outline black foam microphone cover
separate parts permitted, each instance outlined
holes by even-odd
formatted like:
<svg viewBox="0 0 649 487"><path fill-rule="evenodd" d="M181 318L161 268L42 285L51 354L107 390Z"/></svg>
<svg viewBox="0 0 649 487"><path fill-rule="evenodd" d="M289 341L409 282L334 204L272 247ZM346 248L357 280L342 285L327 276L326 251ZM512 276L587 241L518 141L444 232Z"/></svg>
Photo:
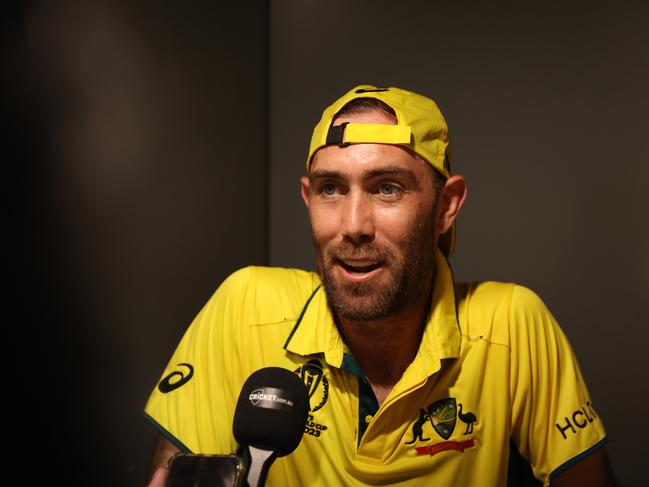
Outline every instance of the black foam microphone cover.
<svg viewBox="0 0 649 487"><path fill-rule="evenodd" d="M234 438L241 444L276 452L278 456L289 455L299 444L303 434L309 409L308 390L299 376L289 370L277 367L267 367L254 372L245 382L239 396L233 423Z"/></svg>

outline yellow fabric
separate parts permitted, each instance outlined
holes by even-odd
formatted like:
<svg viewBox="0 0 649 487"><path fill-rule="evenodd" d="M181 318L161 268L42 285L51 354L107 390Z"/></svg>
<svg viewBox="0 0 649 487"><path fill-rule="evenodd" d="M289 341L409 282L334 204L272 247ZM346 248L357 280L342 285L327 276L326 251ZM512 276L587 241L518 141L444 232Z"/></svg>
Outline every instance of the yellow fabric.
<svg viewBox="0 0 649 487"><path fill-rule="evenodd" d="M365 143L406 144L410 143L411 133L411 127L404 125L365 124L350 123L345 126L343 143L356 143L360 142Z"/></svg>
<svg viewBox="0 0 649 487"><path fill-rule="evenodd" d="M187 363L193 366L193 377L182 385L164 394L156 387L146 407L146 414L171 438L196 453L232 453L238 448L232 434L232 423L237 397L246 377L263 366L280 366L296 372L311 386L311 410L304 438L294 453L273 463L266 485L285 486L381 485L506 486L510 438L533 467L535 475L547 486L551 472L604 439L605 431L594 409L570 347L550 313L536 295L521 286L491 282L453 287L450 270L439 251L431 311L417 356L376 414L372 416L359 444L359 390L357 377L341 368L347 351L334 323L317 275L303 271L254 267L242 269L226 280L190 326L163 374L163 380L177 370L187 376ZM455 424L436 413L424 421L426 410L441 403L455 420ZM446 439L432 426L436 421L450 433Z"/></svg>
<svg viewBox="0 0 649 487"><path fill-rule="evenodd" d="M369 85L358 85L325 109L321 119L314 129L310 145L306 166L308 171L314 153L320 148L326 145L327 134L334 118L344 105L356 98L375 98L381 100L393 109L397 116L398 126L408 127L412 134L412 138L398 143L418 154L422 157L446 177L450 177L450 170L447 163L450 158L450 141L447 125L441 112L433 100L415 93L395 87L385 88L379 88ZM377 141L373 136L371 140L355 140L355 142L381 143L395 143L388 138Z"/></svg>

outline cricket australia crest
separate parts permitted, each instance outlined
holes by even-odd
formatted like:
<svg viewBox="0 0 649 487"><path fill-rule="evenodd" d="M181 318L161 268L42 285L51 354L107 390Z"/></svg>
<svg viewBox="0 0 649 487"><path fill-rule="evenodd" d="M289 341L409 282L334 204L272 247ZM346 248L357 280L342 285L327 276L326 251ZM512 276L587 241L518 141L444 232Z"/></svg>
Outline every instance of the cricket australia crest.
<svg viewBox="0 0 649 487"><path fill-rule="evenodd" d="M463 404L457 403L454 397L437 400L424 408L419 408L419 417L412 423L412 438L404 443L408 445L417 444L414 448L417 455L424 455L433 456L441 452L453 450L463 453L467 448L474 448L477 444L473 436L466 439L448 440L453 435L457 419L468 425L463 435L471 435L473 431L473 425L478 422L475 414L468 411L463 412ZM444 441L421 445L432 440L424 430L429 422L435 431Z"/></svg>
<svg viewBox="0 0 649 487"><path fill-rule="evenodd" d="M457 410L456 402L455 398L447 398L436 401L428 406L428 413L431 424L437 433L445 440L451 437L454 430L456 422Z"/></svg>

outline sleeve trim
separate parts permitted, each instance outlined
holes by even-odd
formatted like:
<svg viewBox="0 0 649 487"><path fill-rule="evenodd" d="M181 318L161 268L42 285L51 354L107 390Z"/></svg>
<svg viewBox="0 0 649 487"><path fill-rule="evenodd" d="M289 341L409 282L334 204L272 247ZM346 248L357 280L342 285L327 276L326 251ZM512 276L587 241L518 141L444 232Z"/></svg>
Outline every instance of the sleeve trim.
<svg viewBox="0 0 649 487"><path fill-rule="evenodd" d="M152 424L155 429L173 444L180 449L182 453L194 453L177 438L156 421L152 416L145 412L143 412L144 417Z"/></svg>
<svg viewBox="0 0 649 487"><path fill-rule="evenodd" d="M551 472L549 477L551 481L557 476L584 459L596 451L605 446L608 442L608 438L604 436L604 438L594 445L578 455L567 461Z"/></svg>

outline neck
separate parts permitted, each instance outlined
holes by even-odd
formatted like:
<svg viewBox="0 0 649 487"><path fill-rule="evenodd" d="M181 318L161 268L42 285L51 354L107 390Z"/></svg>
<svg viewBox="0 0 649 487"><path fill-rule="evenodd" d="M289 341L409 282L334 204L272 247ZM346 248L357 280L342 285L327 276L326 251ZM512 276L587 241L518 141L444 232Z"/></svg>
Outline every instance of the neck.
<svg viewBox="0 0 649 487"><path fill-rule="evenodd" d="M382 319L369 321L352 321L338 316L337 323L341 334L344 341L361 367L373 389L379 405L383 403L394 386L399 380L418 352L430 304L432 281L411 305L400 312Z"/></svg>

